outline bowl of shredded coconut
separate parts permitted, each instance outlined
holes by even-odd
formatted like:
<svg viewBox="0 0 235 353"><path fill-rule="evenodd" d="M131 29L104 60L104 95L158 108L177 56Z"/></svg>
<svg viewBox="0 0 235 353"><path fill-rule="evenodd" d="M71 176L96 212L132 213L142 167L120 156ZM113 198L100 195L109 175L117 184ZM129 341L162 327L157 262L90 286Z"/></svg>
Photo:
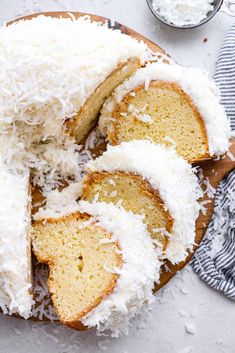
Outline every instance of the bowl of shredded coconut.
<svg viewBox="0 0 235 353"><path fill-rule="evenodd" d="M214 17L214 16L220 9L229 15L235 16L235 2L231 0L147 0L147 3L152 13L156 17L162 22L172 27L177 28L194 28L200 26L204 24ZM231 7L234 5L234 8Z"/></svg>

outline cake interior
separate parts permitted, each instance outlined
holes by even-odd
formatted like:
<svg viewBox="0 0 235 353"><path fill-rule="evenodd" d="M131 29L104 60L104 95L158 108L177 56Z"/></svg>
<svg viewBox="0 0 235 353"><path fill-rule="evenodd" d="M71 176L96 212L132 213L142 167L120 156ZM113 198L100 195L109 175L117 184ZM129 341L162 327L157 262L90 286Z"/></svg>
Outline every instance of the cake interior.
<svg viewBox="0 0 235 353"><path fill-rule="evenodd" d="M98 116L104 102L111 94L113 90L125 80L135 73L140 66L140 62L138 58L133 58L120 65L107 77L87 100L76 116L73 119L66 121L67 127L71 134L75 136L78 143L79 143L86 137L89 132L94 126L97 121Z"/></svg>
<svg viewBox="0 0 235 353"><path fill-rule="evenodd" d="M118 244L114 242L106 243L102 243L101 240L106 239L111 239L111 234L107 232L95 223L90 223L89 218L82 219L80 214L75 214L56 220L50 220L46 222L37 222L33 225L32 234L34 252L38 260L49 265L50 273L48 284L49 288L56 311L62 322L70 326L75 327L83 316L97 306L105 296L112 292L116 282L118 275L113 273L114 268L121 267L122 259L121 255L117 253L118 248Z"/></svg>
<svg viewBox="0 0 235 353"><path fill-rule="evenodd" d="M148 182L137 175L124 172L95 172L93 173L89 173L84 182L83 191L83 199L91 202L97 198L97 201L111 202L116 205L121 204L127 211L131 211L135 214L143 215L148 230L153 238L162 243L165 249L169 238L158 229L162 228L170 233L173 223L173 221L168 211L165 210L164 205L158 193L152 189Z"/></svg>
<svg viewBox="0 0 235 353"><path fill-rule="evenodd" d="M195 161L209 157L207 137L204 123L199 113L188 96L177 84L160 81L152 81L147 91L143 85L139 86L125 96L121 103L116 105L113 114L114 119L113 126L113 130L109 134L109 139L112 144L118 144L124 141L128 141L136 139L149 139L156 143L160 143L169 146L175 145L177 153L188 161Z"/></svg>

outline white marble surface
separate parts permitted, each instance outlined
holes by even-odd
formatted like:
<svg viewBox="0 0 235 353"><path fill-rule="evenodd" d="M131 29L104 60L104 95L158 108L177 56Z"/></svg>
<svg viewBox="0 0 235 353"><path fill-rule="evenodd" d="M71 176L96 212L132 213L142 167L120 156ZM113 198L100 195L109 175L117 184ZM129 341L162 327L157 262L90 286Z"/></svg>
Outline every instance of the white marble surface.
<svg viewBox="0 0 235 353"><path fill-rule="evenodd" d="M128 337L113 339L105 337L97 337L94 332L78 332L56 325L41 323L33 323L0 315L0 353L42 353L46 352L55 353L94 353L98 352L119 353L209 353L234 353L235 304L211 289L201 282L188 266L161 291L157 295L157 301L149 315L141 320L136 319ZM217 55L225 35L234 20L221 13L217 14L211 22L198 29L182 31L172 29L160 24L150 13L144 0L18 0L0 0L0 22L34 12L49 11L80 11L98 14L114 19L138 31L159 44L180 63L190 65L195 65L206 68L213 74ZM207 43L203 42L204 38L207 38Z"/></svg>

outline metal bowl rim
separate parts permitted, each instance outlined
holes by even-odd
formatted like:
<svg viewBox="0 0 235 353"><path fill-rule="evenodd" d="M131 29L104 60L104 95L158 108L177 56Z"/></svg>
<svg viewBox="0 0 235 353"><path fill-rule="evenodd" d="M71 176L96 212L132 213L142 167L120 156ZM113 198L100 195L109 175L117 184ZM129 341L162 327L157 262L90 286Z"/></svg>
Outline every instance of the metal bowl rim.
<svg viewBox="0 0 235 353"><path fill-rule="evenodd" d="M208 22L213 18L220 9L222 5L224 0L217 0L216 5L215 3L214 8L209 16L208 16L203 20L197 24L180 26L175 25L170 23L165 20L160 16L157 13L153 8L152 4L152 0L146 0L148 6L153 15L159 20L163 23L173 28L180 29L190 29L199 27Z"/></svg>

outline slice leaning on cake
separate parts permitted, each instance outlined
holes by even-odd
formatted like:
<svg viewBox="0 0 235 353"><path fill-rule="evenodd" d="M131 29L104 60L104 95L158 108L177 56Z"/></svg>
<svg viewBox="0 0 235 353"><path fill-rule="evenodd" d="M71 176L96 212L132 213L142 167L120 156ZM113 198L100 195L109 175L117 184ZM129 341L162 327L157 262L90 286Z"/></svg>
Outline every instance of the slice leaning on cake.
<svg viewBox="0 0 235 353"><path fill-rule="evenodd" d="M34 252L38 260L49 265L50 274L48 284L54 306L61 322L73 328L80 329L87 327L96 327L100 332L110 330L114 336L128 333L129 321L146 306L155 300L152 292L155 282L159 280L160 266L159 255L161 255L161 249L156 250L141 217L111 204L81 201L77 206L77 212L55 219L45 218L35 222L31 231Z"/></svg>
<svg viewBox="0 0 235 353"><path fill-rule="evenodd" d="M217 88L214 82L210 81L206 73L196 68L188 68L175 64L151 63L140 69L130 78L114 90L112 96L107 99L102 109L99 124L99 128L102 134L107 137L108 142L113 145L136 139L148 139L156 143L160 143L167 146L174 145L178 154L190 162L198 161L223 155L229 149L230 126L223 107L219 103L219 96Z"/></svg>
<svg viewBox="0 0 235 353"><path fill-rule="evenodd" d="M116 146L111 146L99 157L87 164L87 175L84 180L82 198L91 202L95 200L121 205L127 210L142 215L152 237L159 246L163 246L165 257L175 264L184 260L193 247L195 236L195 223L199 213L200 207L197 201L202 195L197 178L191 165L182 158L177 155L173 148L166 148L146 140L137 140L128 142L124 142Z"/></svg>

